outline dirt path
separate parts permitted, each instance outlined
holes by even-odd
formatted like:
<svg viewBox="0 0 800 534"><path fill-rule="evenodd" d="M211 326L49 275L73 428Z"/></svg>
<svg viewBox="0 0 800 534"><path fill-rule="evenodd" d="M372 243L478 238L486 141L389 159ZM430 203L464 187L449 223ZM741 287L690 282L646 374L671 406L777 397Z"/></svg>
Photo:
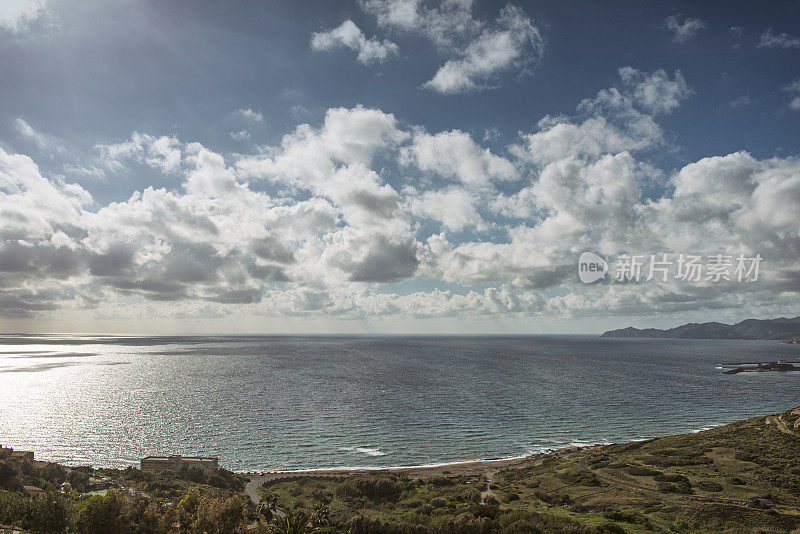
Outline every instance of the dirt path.
<svg viewBox="0 0 800 534"><path fill-rule="evenodd" d="M770 416L766 418L766 424L775 424L779 431L785 434L791 435L795 437L800 437L800 434L790 428L787 424L783 419L781 415L776 416Z"/></svg>
<svg viewBox="0 0 800 534"><path fill-rule="evenodd" d="M493 470L488 470L483 473L486 479L486 485L485 490L481 492L481 501L484 502L488 499L495 496L490 487L492 485L494 477L497 473L497 469Z"/></svg>
<svg viewBox="0 0 800 534"><path fill-rule="evenodd" d="M643 493L647 492L652 493L658 489L645 484L620 480L601 473L595 470L593 472L598 479L612 486L621 486L638 491ZM692 495L688 494L683 496L684 498L695 501L722 504L729 504L734 505L745 506L748 504L740 498L733 498L717 497L701 495ZM587 468L585 458L578 464L585 469Z"/></svg>

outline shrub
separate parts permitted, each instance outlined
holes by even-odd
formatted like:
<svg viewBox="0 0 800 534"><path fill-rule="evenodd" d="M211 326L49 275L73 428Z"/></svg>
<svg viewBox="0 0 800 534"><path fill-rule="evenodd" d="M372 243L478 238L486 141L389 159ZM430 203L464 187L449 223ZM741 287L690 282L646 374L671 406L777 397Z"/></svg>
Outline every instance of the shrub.
<svg viewBox="0 0 800 534"><path fill-rule="evenodd" d="M590 463L590 469L594 470L602 468L609 466L610 462L608 459L601 459L601 460L593 462Z"/></svg>
<svg viewBox="0 0 800 534"><path fill-rule="evenodd" d="M491 519L495 519L500 512L499 503L496 499L490 498L487 502L474 504L470 507L474 516L479 518L483 517Z"/></svg>
<svg viewBox="0 0 800 534"><path fill-rule="evenodd" d="M633 465L625 469L627 473L634 476L658 476L663 474L660 471L644 466L637 465Z"/></svg>
<svg viewBox="0 0 800 534"><path fill-rule="evenodd" d="M712 459L703 455L710 450L705 448L695 449L689 449L685 448L673 449L667 448L658 450L652 452L652 457L647 459L647 462L662 467L700 465L706 465L714 463Z"/></svg>
<svg viewBox="0 0 800 534"><path fill-rule="evenodd" d="M535 492L536 497L547 504L554 505L559 505L568 504L572 501L569 495L564 494L550 493L539 491Z"/></svg>
<svg viewBox="0 0 800 534"><path fill-rule="evenodd" d="M690 484L685 482L680 482L676 484L665 482L658 482L657 486L658 490L664 493L669 493L688 494L692 493L692 488Z"/></svg>
<svg viewBox="0 0 800 534"><path fill-rule="evenodd" d="M638 510L630 510L610 509L603 513L603 516L609 520L635 524L647 524L648 522L647 518Z"/></svg>
<svg viewBox="0 0 800 534"><path fill-rule="evenodd" d="M311 497L316 501L325 505L328 505L333 500L333 496L330 494L325 492L321 489L317 488L311 493Z"/></svg>
<svg viewBox="0 0 800 534"><path fill-rule="evenodd" d="M430 505L435 508L438 508L446 506L447 502L447 500L441 497L436 497L430 500Z"/></svg>
<svg viewBox="0 0 800 534"><path fill-rule="evenodd" d="M599 525L595 528L594 532L598 534L625 534L626 532L624 528L614 523L606 523Z"/></svg>
<svg viewBox="0 0 800 534"><path fill-rule="evenodd" d="M458 480L448 477L434 477L427 481L430 485L439 487L448 486L452 486L456 484Z"/></svg>
<svg viewBox="0 0 800 534"><path fill-rule="evenodd" d="M596 486L600 485L600 481L595 474L588 470L582 469L570 469L562 472L557 475L564 481L574 485L589 486Z"/></svg>
<svg viewBox="0 0 800 534"><path fill-rule="evenodd" d="M694 485L699 489L704 491L713 492L719 492L723 491L723 487L721 484L711 481L703 481Z"/></svg>
<svg viewBox="0 0 800 534"><path fill-rule="evenodd" d="M363 496L374 502L390 500L396 500L399 496L402 490L400 486L397 482L390 478L362 477L349 479L349 480L337 488L337 492L342 492L347 496Z"/></svg>
<svg viewBox="0 0 800 534"><path fill-rule="evenodd" d="M658 475L654 476L655 481L664 482L679 483L683 482L688 483L688 478L682 475L676 474L663 474L659 473Z"/></svg>
<svg viewBox="0 0 800 534"><path fill-rule="evenodd" d="M610 532L606 531L599 531L594 528L583 525L571 518L560 515L526 511L517 509L502 513L496 521L500 529L486 529L479 531L465 531L469 532L501 532L505 534L561 533L578 534L587 534L597 532ZM459 534L463 532L459 530Z"/></svg>
<svg viewBox="0 0 800 534"><path fill-rule="evenodd" d="M405 502L406 507L411 508L417 508L421 507L425 504L423 500L416 498L417 499L412 499Z"/></svg>

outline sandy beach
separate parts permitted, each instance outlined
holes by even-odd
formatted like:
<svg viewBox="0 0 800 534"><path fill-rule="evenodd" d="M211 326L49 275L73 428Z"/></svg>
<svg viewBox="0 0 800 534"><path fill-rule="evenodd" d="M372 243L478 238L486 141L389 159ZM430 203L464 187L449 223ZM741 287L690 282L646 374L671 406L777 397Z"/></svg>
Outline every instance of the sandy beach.
<svg viewBox="0 0 800 534"><path fill-rule="evenodd" d="M554 451L537 453L521 457L492 459L447 463L431 465L376 468L340 468L259 472L246 472L241 474L249 477L250 481L246 486L246 492L253 502L258 503L259 497L256 489L265 482L291 479L302 477L343 477L364 474L389 473L403 474L416 478L441 477L483 474L488 475L500 469L520 467L525 465L529 465L532 460L540 461L545 457L551 455L566 455L579 451L580 447L566 447Z"/></svg>
<svg viewBox="0 0 800 534"><path fill-rule="evenodd" d="M492 468L503 468L523 463L532 458L541 454L514 458L505 458L458 462L418 466L407 466L372 468L340 468L297 470L281 470L256 473L243 473L252 477L259 477L264 481L287 478L312 476L319 477L348 476L365 473L401 473L416 477L447 476L458 476L479 473Z"/></svg>

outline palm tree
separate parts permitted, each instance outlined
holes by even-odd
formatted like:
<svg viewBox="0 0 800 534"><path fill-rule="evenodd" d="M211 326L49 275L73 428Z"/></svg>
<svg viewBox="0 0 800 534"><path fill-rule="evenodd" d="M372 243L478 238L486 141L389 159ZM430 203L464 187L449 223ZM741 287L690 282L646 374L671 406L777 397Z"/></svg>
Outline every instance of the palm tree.
<svg viewBox="0 0 800 534"><path fill-rule="evenodd" d="M321 504L317 504L314 508L314 510L310 517L310 524L314 527L321 528L329 525L329 509Z"/></svg>
<svg viewBox="0 0 800 534"><path fill-rule="evenodd" d="M271 505L262 499L258 506L257 510L259 518L263 519L265 523L269 523L272 519L274 514Z"/></svg>
<svg viewBox="0 0 800 534"><path fill-rule="evenodd" d="M263 494L259 502L257 512L258 510L259 517L263 519L265 523L269 523L275 515L275 514L278 509L278 500L276 496L268 494Z"/></svg>
<svg viewBox="0 0 800 534"><path fill-rule="evenodd" d="M295 512L288 512L285 517L276 517L272 527L273 534L309 534L319 531L316 527L311 525L309 521L309 516L303 512L299 511Z"/></svg>

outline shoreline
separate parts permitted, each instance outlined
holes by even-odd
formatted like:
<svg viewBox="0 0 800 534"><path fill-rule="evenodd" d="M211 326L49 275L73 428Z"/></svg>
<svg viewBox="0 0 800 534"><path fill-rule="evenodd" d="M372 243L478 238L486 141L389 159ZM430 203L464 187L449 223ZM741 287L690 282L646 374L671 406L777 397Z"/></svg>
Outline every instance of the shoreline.
<svg viewBox="0 0 800 534"><path fill-rule="evenodd" d="M342 477L362 474L391 473L397 474L401 473L416 477L441 477L470 475L483 473L488 470L512 467L526 463L531 460L554 455L562 456L578 452L588 448L605 446L603 444L581 446L567 446L555 449L549 449L520 456L448 462L429 464L402 466L384 466L376 467L364 466L350 467L346 466L304 469L296 469L261 471L235 471L239 474L262 481L279 480L302 477Z"/></svg>
<svg viewBox="0 0 800 534"><path fill-rule="evenodd" d="M437 471L457 469L459 473L452 472L453 476L476 472L484 468L495 466L502 467L542 456L559 455L569 452L574 452L595 447L602 447L616 443L638 442L668 436L703 432L728 423L717 423L675 434L667 434L663 436L635 437L612 442L602 440L598 441L582 440L557 446L532 450L520 455L478 459L458 460L424 464L371 466L365 465L352 465L298 468L256 469L249 468L235 469L227 469L225 465L220 464L220 468L225 468L234 473L250 477L255 476L280 476L284 477L301 476L340 476L380 472L432 473ZM88 467L94 469L122 470L128 468L139 469L139 461L133 461L129 463L112 465L72 459L42 459L37 457L38 462L61 465L68 468Z"/></svg>
<svg viewBox="0 0 800 534"><path fill-rule="evenodd" d="M250 477L260 476L264 477L321 476L342 476L381 472L403 472L415 474L423 473L427 476L438 471L458 469L459 473L451 474L471 474L496 465L502 467L542 456L561 455L567 452L574 452L595 447L603 447L617 443L629 443L657 439L670 436L699 433L730 424L730 422L715 422L707 425L679 432L644 437L640 435L615 441L597 440L577 440L554 447L537 448L520 455L478 459L458 460L424 464L367 466L367 465L295 468L259 469L245 468L228 470L237 474ZM131 467L139 470L139 461L110 465L74 459L37 459L38 462L57 464L69 468L88 467L95 469L121 470ZM227 469L223 464L219 467Z"/></svg>

